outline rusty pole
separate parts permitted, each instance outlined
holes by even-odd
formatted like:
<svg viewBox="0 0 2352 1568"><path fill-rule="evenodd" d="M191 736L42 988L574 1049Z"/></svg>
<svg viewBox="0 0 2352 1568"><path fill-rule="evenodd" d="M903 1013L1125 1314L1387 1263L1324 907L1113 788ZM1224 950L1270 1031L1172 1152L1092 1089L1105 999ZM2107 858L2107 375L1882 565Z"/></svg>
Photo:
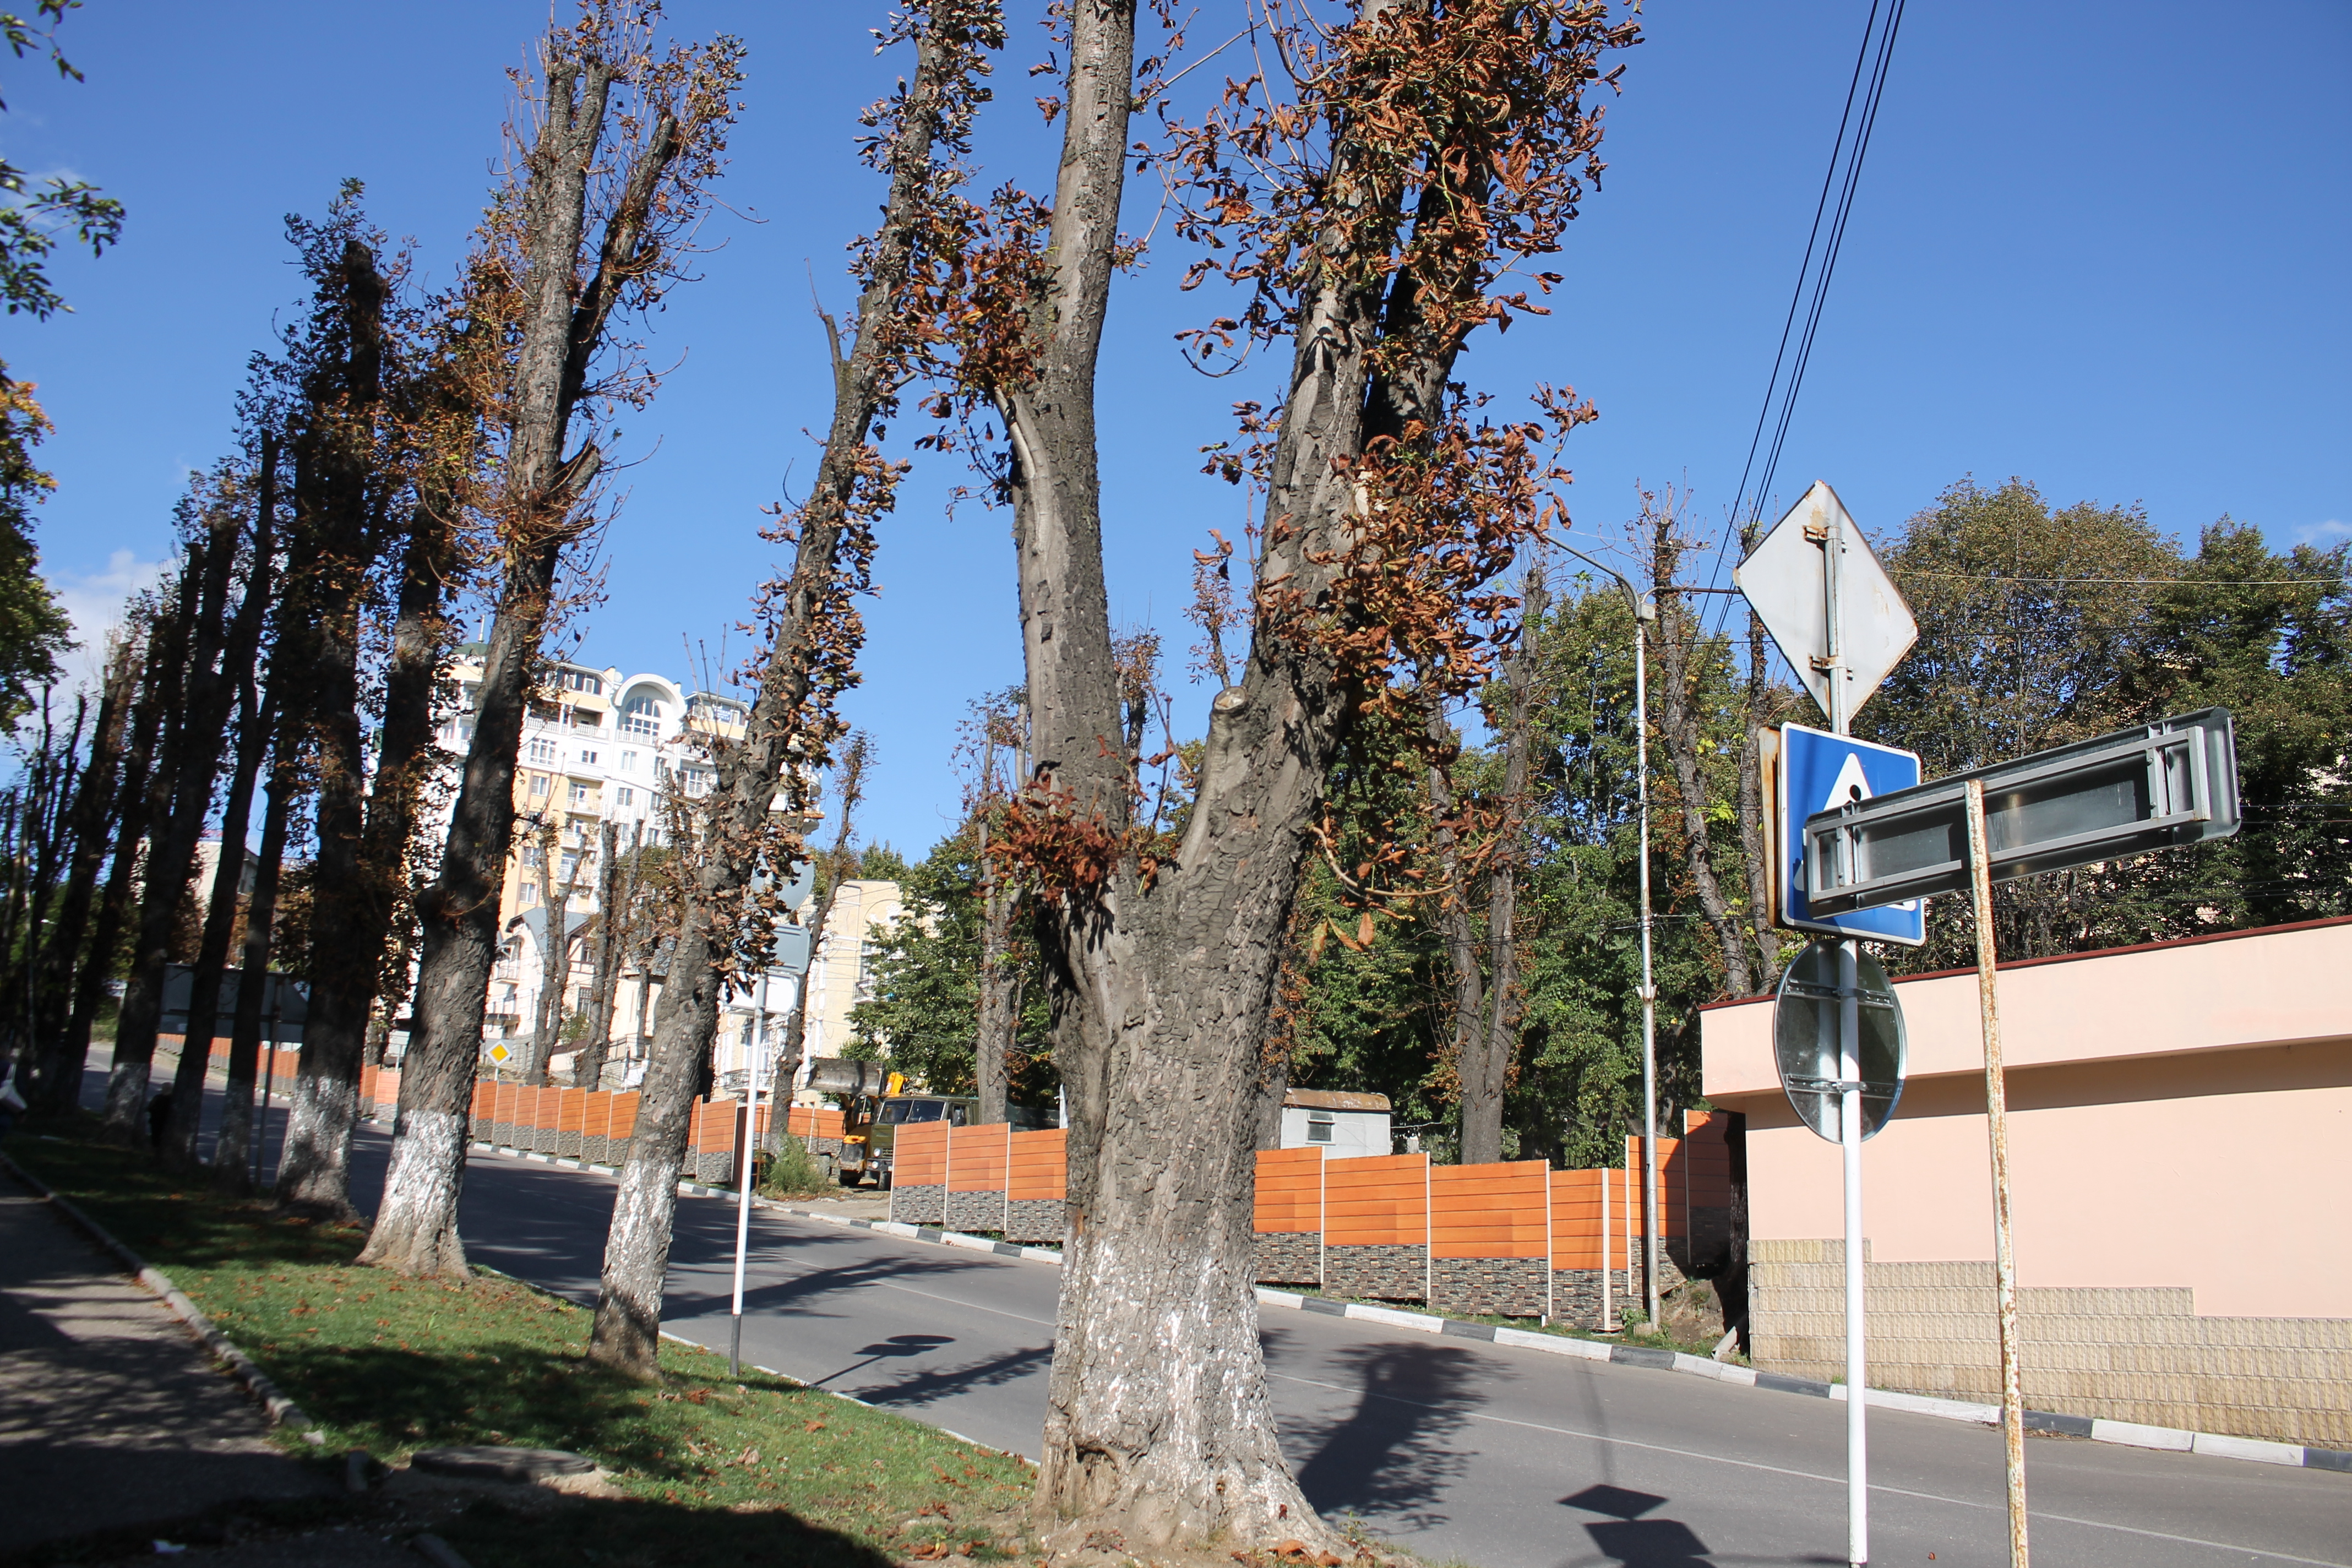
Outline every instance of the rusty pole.
<svg viewBox="0 0 2352 1568"><path fill-rule="evenodd" d="M1983 785L1980 780L1969 779L1965 788L1986 1084L1988 1125L1992 1176L1996 1279L2011 1568L2026 1568L2029 1562L2017 1300L2010 1208L2009 1150L2004 1073L1998 1007L1996 953Z"/></svg>

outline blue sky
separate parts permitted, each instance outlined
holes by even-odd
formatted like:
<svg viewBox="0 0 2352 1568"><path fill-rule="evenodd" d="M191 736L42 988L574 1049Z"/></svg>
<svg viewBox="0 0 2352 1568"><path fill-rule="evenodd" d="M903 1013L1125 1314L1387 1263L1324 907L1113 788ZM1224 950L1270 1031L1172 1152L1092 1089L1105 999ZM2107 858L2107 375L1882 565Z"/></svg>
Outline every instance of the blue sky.
<svg viewBox="0 0 2352 1568"><path fill-rule="evenodd" d="M1825 477L1874 533L1889 533L1959 477L2032 479L2053 501L2141 502L2163 529L2188 535L2225 512L2260 524L2276 544L2343 537L2352 521L2352 8L2332 0L2213 8L2179 4L1920 0L1909 7L1831 300L1776 488L1782 503ZM31 60L6 65L5 153L21 167L95 180L131 210L123 246L56 268L73 316L0 324L0 352L58 422L46 456L61 484L40 521L46 571L92 622L162 553L184 478L224 450L242 366L299 296L281 216L320 213L345 175L365 179L376 222L415 241L426 274L446 279L488 187L512 68L549 13L544 0L418 0L395 7L267 2L226 11L158 0L92 0L60 34L88 82L61 85ZM1689 484L1699 517L1718 521L1740 474L1868 3L1652 5L1610 119L1607 176L1569 236L1562 310L1478 342L1464 372L1507 406L1538 379L1573 384L1602 410L1570 447L1578 531L1606 533L1633 510L1635 482ZM866 37L880 5L672 2L680 32L737 31L751 46L747 104L702 273L652 325L653 358L677 365L654 408L623 421L628 500L606 546L608 595L583 629L588 658L683 675L689 640L715 650L769 563L758 510L810 472L827 390L810 289L844 307L843 245L872 218L880 193L852 155L856 111L893 77ZM883 532L865 683L848 710L880 742L867 831L918 851L946 827L958 795L947 757L966 701L1020 679L1005 522L975 504L945 512L957 468L923 458ZM1213 303L1174 289L1185 258L1163 226L1153 263L1116 290L1100 383L1114 616L1160 626L1181 672L1190 551L1240 521L1238 493L1198 474L1197 447L1228 435L1227 405L1267 391L1263 378L1207 382L1182 367L1172 337ZM1024 17L982 141L986 179L1049 185L1055 142L1028 105L1043 36ZM1215 0L1192 31L1203 47L1229 32ZM1178 700L1179 733L1197 733L1204 692ZM1157 186L1131 192L1129 226L1150 224Z"/></svg>

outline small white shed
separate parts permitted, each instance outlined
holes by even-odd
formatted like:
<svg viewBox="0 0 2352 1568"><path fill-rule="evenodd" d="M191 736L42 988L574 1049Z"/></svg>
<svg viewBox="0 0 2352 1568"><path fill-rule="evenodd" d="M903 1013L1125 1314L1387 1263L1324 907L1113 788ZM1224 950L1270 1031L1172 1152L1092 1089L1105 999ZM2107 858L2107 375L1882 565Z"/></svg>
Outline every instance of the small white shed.
<svg viewBox="0 0 2352 1568"><path fill-rule="evenodd" d="M1348 1158L1392 1153L1390 1100L1380 1094L1291 1089L1286 1095L1281 1114L1280 1148L1325 1147L1328 1158Z"/></svg>

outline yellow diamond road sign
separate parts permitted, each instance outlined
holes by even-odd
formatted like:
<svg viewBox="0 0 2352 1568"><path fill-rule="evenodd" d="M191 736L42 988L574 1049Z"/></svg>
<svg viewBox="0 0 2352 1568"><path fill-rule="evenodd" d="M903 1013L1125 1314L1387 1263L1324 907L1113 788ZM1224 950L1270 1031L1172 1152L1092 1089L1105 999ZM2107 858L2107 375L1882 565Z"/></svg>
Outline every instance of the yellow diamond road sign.
<svg viewBox="0 0 2352 1568"><path fill-rule="evenodd" d="M490 1047L487 1054L495 1064L504 1066L515 1054L507 1044L500 1042Z"/></svg>

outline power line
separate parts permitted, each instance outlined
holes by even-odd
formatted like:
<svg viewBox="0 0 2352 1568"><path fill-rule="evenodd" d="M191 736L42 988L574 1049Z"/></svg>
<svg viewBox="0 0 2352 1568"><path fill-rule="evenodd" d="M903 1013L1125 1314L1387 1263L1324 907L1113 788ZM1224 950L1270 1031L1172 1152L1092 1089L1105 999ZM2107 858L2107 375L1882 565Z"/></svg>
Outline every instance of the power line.
<svg viewBox="0 0 2352 1568"><path fill-rule="evenodd" d="M1893 0L1883 32L1879 26L1883 0L1873 0L1850 82L1836 138L1754 433L1709 580L1710 588L1719 583L1744 508L1759 511L1769 491L1843 240L1906 0ZM1760 449L1767 453L1763 472L1749 500L1749 485ZM1814 281L1801 334L1796 329L1800 308L1805 304L1807 277ZM1823 247L1823 225L1833 188L1839 195ZM1767 425L1774 426L1771 445L1764 447ZM1792 333L1799 339L1795 358L1789 357ZM1771 418L1776 396L1781 407L1776 426ZM1842 187L1837 177L1842 164L1846 174ZM1815 268L1816 249L1821 250L1821 265Z"/></svg>

